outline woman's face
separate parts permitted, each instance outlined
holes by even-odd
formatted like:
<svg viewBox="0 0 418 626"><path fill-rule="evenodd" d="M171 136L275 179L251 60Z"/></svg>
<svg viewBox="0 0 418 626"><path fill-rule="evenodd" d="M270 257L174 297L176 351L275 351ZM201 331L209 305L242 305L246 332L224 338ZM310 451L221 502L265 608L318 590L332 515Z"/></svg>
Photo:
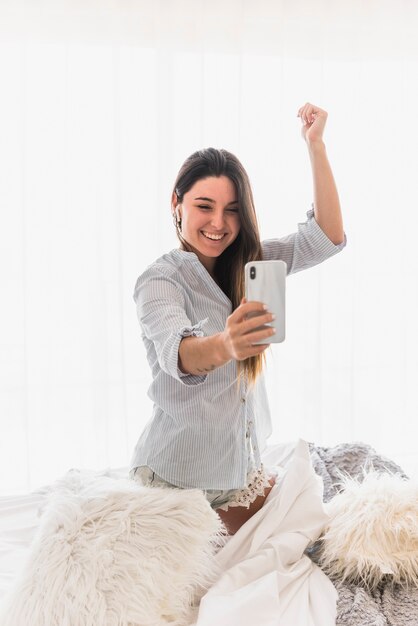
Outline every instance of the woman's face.
<svg viewBox="0 0 418 626"><path fill-rule="evenodd" d="M189 191L184 194L183 201L176 206L177 196L173 193L173 208L177 209L182 221L181 228L181 233L184 239L192 246L198 257L207 270L212 274L216 259L237 238L240 228L240 220L237 194L234 183L226 176L216 177L211 176L197 181Z"/></svg>

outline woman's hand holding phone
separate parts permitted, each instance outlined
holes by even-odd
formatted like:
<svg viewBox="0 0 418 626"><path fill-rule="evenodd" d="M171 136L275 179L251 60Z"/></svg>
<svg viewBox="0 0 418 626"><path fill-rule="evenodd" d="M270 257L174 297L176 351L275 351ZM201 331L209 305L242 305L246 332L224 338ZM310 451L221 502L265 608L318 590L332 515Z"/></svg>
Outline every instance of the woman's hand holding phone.
<svg viewBox="0 0 418 626"><path fill-rule="evenodd" d="M275 332L274 328L270 326L267 328L254 332L254 329L259 327L264 324L272 322L274 318L273 314L265 310L265 306L262 302L254 301L247 302L244 297L240 304L227 319L225 328L222 334L225 349L230 359L241 361L261 353L270 345L269 343L256 345L253 343L271 337ZM246 318L251 313L255 314L254 317Z"/></svg>

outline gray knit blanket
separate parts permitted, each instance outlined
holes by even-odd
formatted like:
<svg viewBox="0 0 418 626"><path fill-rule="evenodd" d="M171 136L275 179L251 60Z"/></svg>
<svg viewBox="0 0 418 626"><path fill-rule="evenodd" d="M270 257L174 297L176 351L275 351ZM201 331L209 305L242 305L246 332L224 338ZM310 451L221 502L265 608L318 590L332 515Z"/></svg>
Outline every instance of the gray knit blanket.
<svg viewBox="0 0 418 626"><path fill-rule="evenodd" d="M336 626L418 626L418 588L406 590L398 585L393 585L389 582L382 583L378 589L371 593L361 586L341 582L337 579L331 579L339 595L337 606L337 615ZM324 484L324 502L328 502L338 492L339 472L343 472L360 481L363 477L362 468L372 466L378 472L396 472L406 477L403 471L399 466L389 459L377 454L373 448L362 443L342 444L332 447L321 447L309 444L312 462L316 473L322 477ZM310 547L306 552L313 561L317 562L319 542Z"/></svg>

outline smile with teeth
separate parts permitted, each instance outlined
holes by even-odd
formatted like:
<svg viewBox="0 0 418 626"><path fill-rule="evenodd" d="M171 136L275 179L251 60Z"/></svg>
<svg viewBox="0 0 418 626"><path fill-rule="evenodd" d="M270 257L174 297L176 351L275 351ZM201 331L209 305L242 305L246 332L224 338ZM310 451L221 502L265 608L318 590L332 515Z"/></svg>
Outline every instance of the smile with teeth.
<svg viewBox="0 0 418 626"><path fill-rule="evenodd" d="M204 236L212 240L219 241L227 234L225 233L218 235L213 234L209 233L206 231L201 231Z"/></svg>

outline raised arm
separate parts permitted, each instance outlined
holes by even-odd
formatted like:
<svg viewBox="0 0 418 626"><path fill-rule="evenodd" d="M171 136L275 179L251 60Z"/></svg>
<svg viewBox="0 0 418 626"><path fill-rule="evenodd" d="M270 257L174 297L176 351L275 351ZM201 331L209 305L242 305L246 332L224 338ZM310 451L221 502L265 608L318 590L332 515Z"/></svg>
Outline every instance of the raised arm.
<svg viewBox="0 0 418 626"><path fill-rule="evenodd" d="M322 109L310 103L306 104L300 108L297 115L302 119L302 136L307 145L312 168L314 199L314 213L315 219L323 231L336 246L344 241L343 223L338 193L331 168L327 156L325 144L323 140L323 133L328 114Z"/></svg>

